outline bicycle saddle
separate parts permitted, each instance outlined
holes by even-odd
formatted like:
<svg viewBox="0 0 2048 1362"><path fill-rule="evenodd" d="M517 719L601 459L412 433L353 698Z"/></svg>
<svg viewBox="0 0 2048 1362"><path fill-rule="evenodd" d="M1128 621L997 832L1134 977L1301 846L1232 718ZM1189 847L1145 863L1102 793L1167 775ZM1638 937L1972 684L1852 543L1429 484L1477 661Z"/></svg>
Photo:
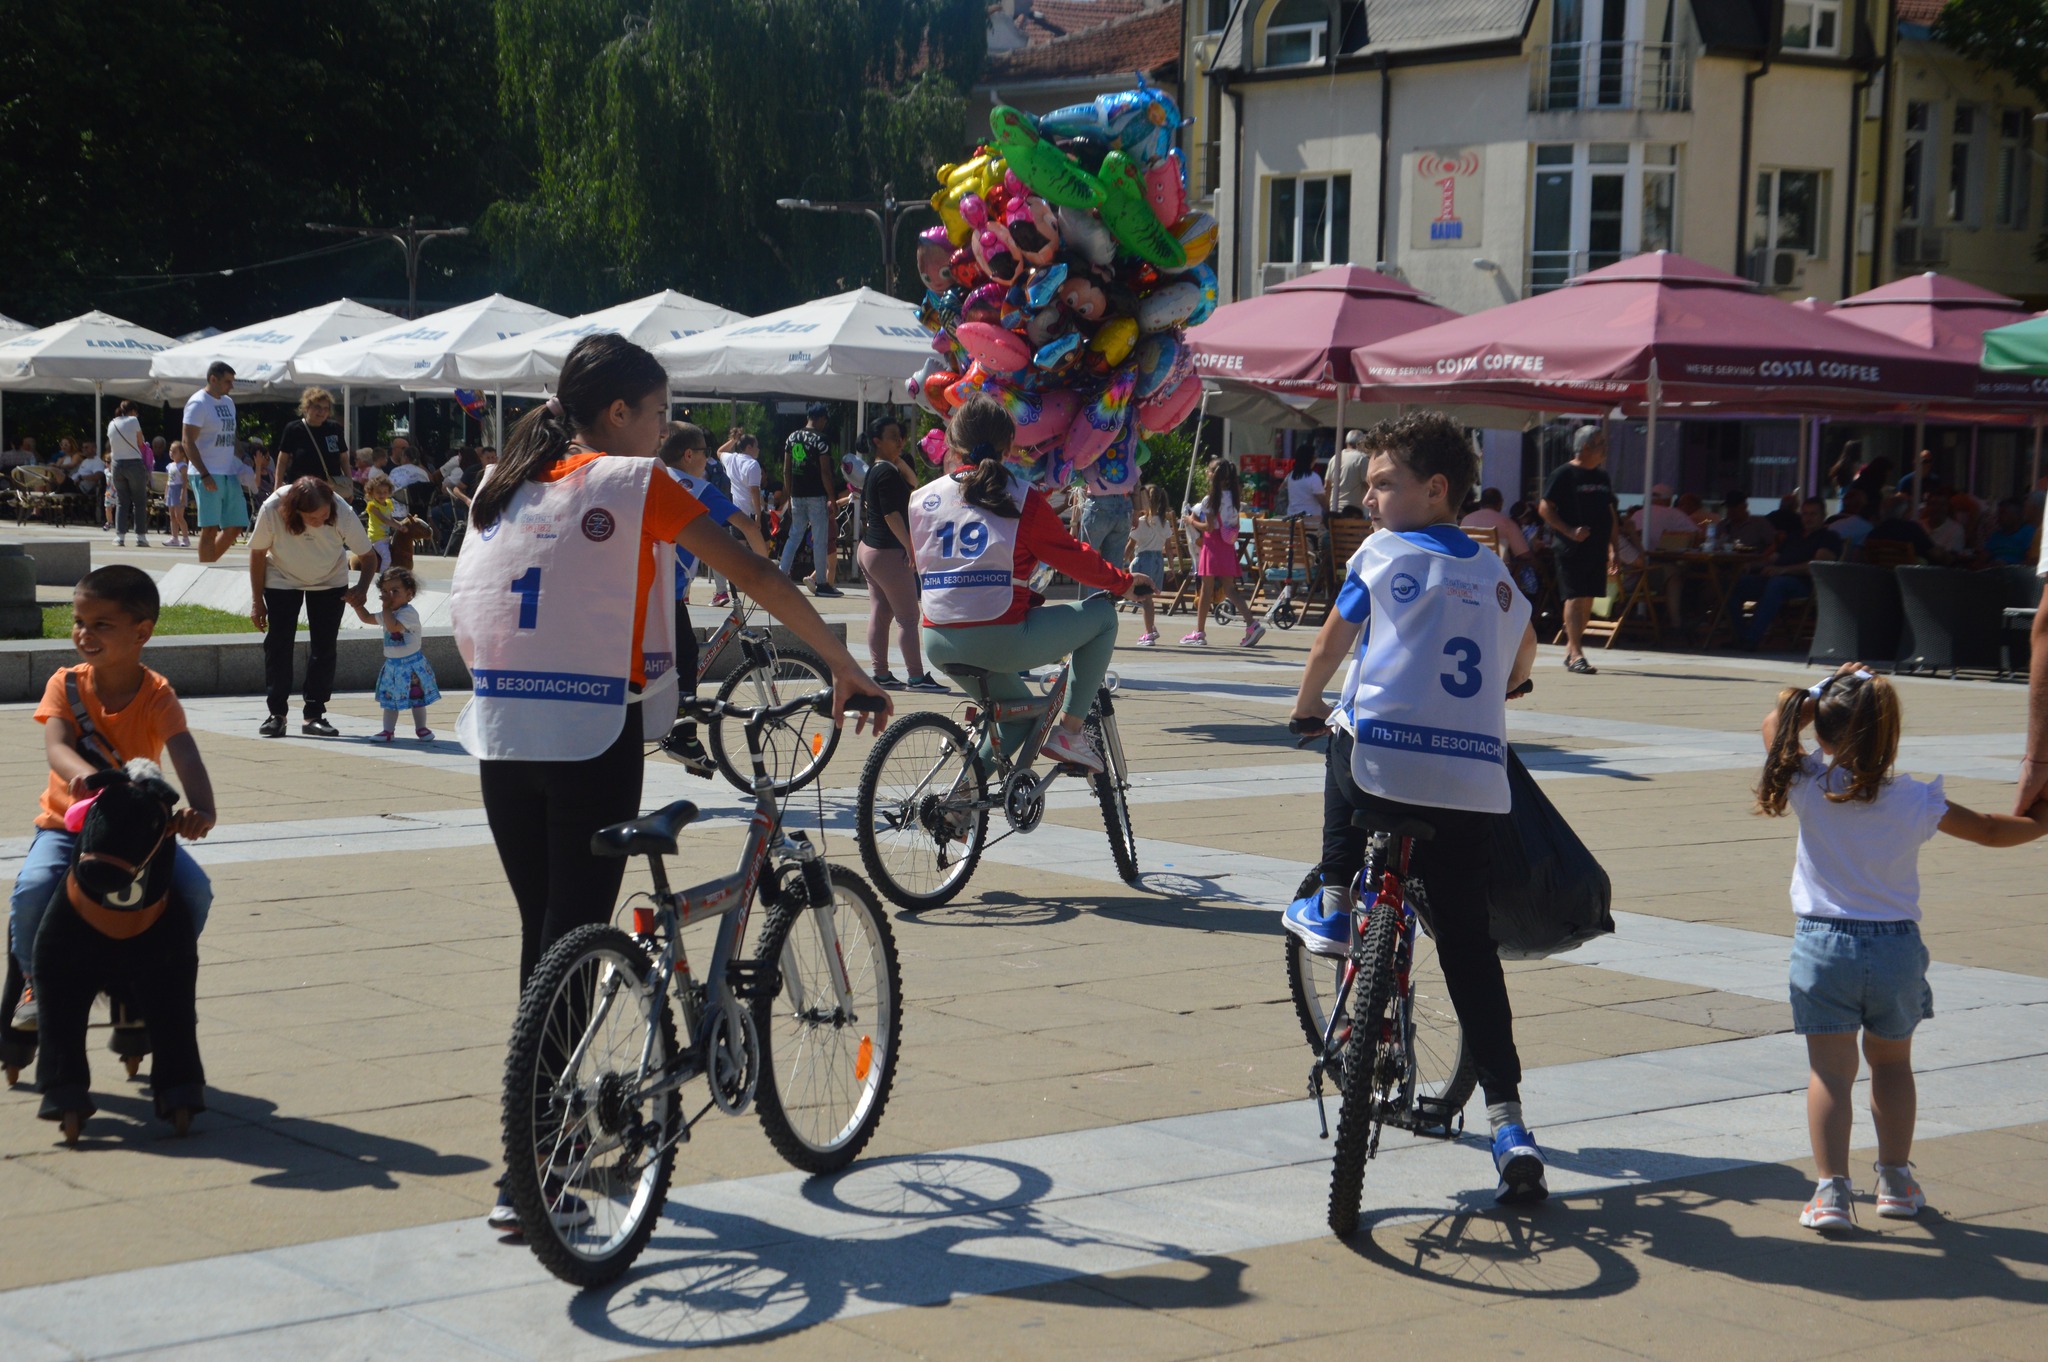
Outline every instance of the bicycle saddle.
<svg viewBox="0 0 2048 1362"><path fill-rule="evenodd" d="M965 681L974 680L984 680L991 674L988 669L957 663L955 664L941 664L940 670L957 680Z"/></svg>
<svg viewBox="0 0 2048 1362"><path fill-rule="evenodd" d="M618 858L639 855L678 854L678 833L698 816L700 809L693 803L683 799L642 817L603 828L592 835L591 850L593 855Z"/></svg>
<svg viewBox="0 0 2048 1362"><path fill-rule="evenodd" d="M1419 841L1427 841L1434 838L1434 825L1419 819L1397 817L1369 811L1363 811L1352 814L1351 823L1352 827L1375 833L1383 833L1397 838L1404 837Z"/></svg>

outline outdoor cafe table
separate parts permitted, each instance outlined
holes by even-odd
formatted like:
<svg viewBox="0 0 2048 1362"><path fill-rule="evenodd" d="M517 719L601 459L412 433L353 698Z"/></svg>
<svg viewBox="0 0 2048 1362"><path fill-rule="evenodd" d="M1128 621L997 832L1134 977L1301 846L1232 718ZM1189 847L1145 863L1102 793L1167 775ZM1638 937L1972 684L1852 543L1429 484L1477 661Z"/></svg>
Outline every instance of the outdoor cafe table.
<svg viewBox="0 0 2048 1362"><path fill-rule="evenodd" d="M1700 630L1699 646L1712 646L1716 636L1725 625L1734 634L1736 622L1730 617L1740 604L1733 600L1734 591L1743 574L1753 570L1766 561L1767 555L1733 550L1690 549L1678 551L1653 550L1648 554L1651 563L1672 567L1687 577L1704 583L1709 605Z"/></svg>

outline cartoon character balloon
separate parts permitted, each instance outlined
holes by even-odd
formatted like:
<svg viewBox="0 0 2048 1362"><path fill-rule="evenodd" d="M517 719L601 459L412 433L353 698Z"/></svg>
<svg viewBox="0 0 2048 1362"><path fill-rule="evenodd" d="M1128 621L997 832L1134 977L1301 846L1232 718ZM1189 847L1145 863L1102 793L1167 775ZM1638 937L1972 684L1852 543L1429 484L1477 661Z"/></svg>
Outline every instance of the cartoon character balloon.
<svg viewBox="0 0 2048 1362"><path fill-rule="evenodd" d="M1185 165L1174 144L1184 123L1172 98L1139 78L1138 86L1037 117L1004 105L991 110L989 142L960 163L941 167L932 201L941 223L919 236L915 267L928 292L919 318L934 335L934 355L905 388L918 405L940 416L976 392L997 399L1018 423L1017 471L1049 487L1080 479L1098 491L1127 491L1136 485L1146 452L1139 432L1170 430L1190 413L1201 391L1183 331L1215 307L1216 220L1189 205ZM923 446L928 457L943 453L942 439Z"/></svg>

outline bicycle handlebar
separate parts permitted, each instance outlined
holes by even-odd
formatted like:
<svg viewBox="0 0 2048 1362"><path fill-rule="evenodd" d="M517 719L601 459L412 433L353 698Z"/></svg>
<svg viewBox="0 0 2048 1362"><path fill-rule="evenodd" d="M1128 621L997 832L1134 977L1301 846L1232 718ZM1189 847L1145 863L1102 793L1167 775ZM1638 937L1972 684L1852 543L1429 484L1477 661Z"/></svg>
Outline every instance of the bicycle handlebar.
<svg viewBox="0 0 2048 1362"><path fill-rule="evenodd" d="M1304 739L1318 736L1327 731L1329 726L1327 721L1296 717L1288 721L1288 731L1291 735ZM1529 695L1535 688L1534 678L1529 678L1507 692L1505 698L1511 700Z"/></svg>

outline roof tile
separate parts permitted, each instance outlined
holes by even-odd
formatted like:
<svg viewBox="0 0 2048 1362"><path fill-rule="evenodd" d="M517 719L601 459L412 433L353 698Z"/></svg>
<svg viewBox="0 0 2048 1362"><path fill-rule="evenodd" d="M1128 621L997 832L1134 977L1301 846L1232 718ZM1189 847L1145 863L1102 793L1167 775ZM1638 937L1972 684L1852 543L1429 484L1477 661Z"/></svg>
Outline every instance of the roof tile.
<svg viewBox="0 0 2048 1362"><path fill-rule="evenodd" d="M1039 4L1032 11L1107 11L1117 7L1124 11L1115 17L1021 49L989 55L982 77L983 83L1117 74L1135 71L1155 72L1178 62L1181 43L1181 7L1177 4L1146 6L1114 0L1101 0L1084 4L1071 0L1061 4Z"/></svg>

